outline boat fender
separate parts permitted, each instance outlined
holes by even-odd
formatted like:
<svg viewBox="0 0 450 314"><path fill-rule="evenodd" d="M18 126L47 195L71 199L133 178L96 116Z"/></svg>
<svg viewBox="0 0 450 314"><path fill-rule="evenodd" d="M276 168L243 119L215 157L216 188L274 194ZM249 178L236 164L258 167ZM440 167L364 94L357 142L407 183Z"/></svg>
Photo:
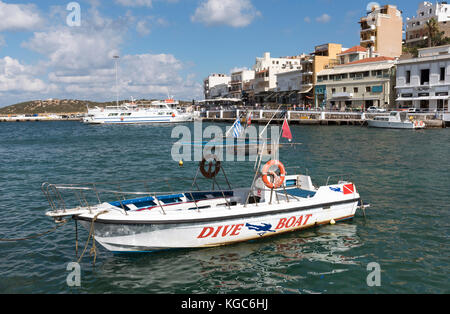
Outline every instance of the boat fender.
<svg viewBox="0 0 450 314"><path fill-rule="evenodd" d="M280 161L276 160L271 160L263 167L262 174L262 179L265 185L270 189L276 189L280 188L283 184L285 179L286 173L285 167L284 166ZM278 175L273 171L269 171L272 166L277 166L280 172L280 175ZM269 176L273 177L273 182L269 181Z"/></svg>

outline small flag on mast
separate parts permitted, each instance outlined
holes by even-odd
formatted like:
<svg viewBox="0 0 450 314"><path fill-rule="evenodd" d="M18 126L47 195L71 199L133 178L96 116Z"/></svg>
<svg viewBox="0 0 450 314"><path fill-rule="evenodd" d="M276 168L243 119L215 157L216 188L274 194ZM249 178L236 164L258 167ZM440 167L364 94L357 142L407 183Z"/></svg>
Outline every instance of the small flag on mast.
<svg viewBox="0 0 450 314"><path fill-rule="evenodd" d="M288 139L290 143L291 142L293 138L292 135L287 119L285 119L282 128L282 137Z"/></svg>
<svg viewBox="0 0 450 314"><path fill-rule="evenodd" d="M240 137L241 133L243 132L243 128L239 120L239 118L238 118L235 123L233 127L233 136L236 138Z"/></svg>

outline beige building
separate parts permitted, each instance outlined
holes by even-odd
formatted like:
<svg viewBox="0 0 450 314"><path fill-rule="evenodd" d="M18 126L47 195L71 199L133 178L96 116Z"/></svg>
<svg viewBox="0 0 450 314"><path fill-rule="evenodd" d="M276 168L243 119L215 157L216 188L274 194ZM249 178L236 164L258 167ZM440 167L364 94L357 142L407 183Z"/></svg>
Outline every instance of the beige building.
<svg viewBox="0 0 450 314"><path fill-rule="evenodd" d="M331 68L339 63L339 59L338 55L342 53L342 44L329 43L315 47L315 52L303 58L301 62L302 68L300 73L301 77L301 81L298 100L299 106L312 107L317 107L315 91L315 86L317 82L317 74L321 71L327 68Z"/></svg>
<svg viewBox="0 0 450 314"><path fill-rule="evenodd" d="M395 71L396 59L388 57L377 57L373 58L368 58L336 66L332 69L326 69L318 73L317 80L316 93L322 95L322 100L318 100L319 105L327 106L326 108L343 110L351 108L360 109L366 109L373 106L386 109L395 105Z"/></svg>
<svg viewBox="0 0 450 314"><path fill-rule="evenodd" d="M402 12L393 5L384 5L386 6L378 7L374 6L367 16L361 18L359 22L361 26L360 37L360 45L365 48L369 49L369 52L388 57L397 58L402 55L403 23Z"/></svg>

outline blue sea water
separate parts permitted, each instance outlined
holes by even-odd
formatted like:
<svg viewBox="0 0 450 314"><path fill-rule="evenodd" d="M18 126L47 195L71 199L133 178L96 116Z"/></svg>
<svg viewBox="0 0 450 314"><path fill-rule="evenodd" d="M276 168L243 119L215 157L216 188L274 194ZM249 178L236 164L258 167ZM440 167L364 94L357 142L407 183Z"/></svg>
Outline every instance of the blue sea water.
<svg viewBox="0 0 450 314"><path fill-rule="evenodd" d="M316 185L324 184L329 175L350 174L365 202L371 204L364 218L361 212L351 221L240 244L210 249L169 251L152 254L115 255L99 247L95 268L88 253L81 263L81 286L73 289L66 284L68 263L76 261L74 224L70 223L45 237L19 242L0 242L0 293L226 293L270 294L337 293L449 293L449 241L450 129L433 129L422 131L398 130L382 130L351 126L291 126L295 142L302 142L300 146L282 148L281 159L288 167L298 166L308 171ZM40 122L36 123L0 123L0 238L19 238L51 229L55 223L44 214L50 207L40 189L42 182L71 183L128 180L142 180L165 177L188 179L195 174L197 163L186 161L183 168L178 167L178 160L171 160L172 144L178 140L170 138L174 125L155 126L149 125L92 126L75 122ZM233 185L243 186L251 184L253 162L224 162L224 169ZM381 269L380 286L370 287L366 281L372 270L367 266L376 262ZM80 228L79 235L81 249L88 233Z"/></svg>

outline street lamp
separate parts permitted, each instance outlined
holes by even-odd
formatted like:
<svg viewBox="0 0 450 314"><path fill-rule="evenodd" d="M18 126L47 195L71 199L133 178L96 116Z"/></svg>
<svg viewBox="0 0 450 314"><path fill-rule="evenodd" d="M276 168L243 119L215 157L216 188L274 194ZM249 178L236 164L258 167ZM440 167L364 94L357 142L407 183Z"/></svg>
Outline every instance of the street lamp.
<svg viewBox="0 0 450 314"><path fill-rule="evenodd" d="M118 80L118 60L120 57L116 55L112 57L115 61L115 65L116 79L116 105L119 106L119 97Z"/></svg>

